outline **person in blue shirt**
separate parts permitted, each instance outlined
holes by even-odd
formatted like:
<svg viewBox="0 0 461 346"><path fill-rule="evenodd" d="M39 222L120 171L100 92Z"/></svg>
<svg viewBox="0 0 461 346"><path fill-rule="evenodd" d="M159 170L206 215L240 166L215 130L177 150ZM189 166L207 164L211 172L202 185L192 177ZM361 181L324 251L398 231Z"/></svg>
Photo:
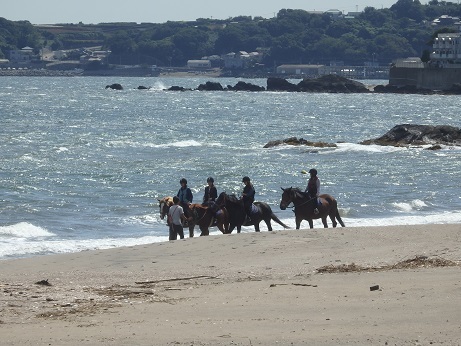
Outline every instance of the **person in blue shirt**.
<svg viewBox="0 0 461 346"><path fill-rule="evenodd" d="M183 177L180 181L181 187L177 194L178 199L179 197L180 204L183 208L185 216L188 218L190 217L190 213L189 206L192 203L193 199L193 195L191 190L187 186L187 180Z"/></svg>

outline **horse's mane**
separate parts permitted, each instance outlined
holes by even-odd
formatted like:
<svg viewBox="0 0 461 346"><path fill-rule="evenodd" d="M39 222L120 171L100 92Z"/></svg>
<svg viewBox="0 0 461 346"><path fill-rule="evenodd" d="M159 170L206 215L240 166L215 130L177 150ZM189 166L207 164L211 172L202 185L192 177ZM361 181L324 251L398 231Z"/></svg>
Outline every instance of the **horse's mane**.
<svg viewBox="0 0 461 346"><path fill-rule="evenodd" d="M224 199L222 198L226 198L230 203L240 203L240 199L233 194L228 194L225 192L221 192L219 196L218 197L217 201L221 202Z"/></svg>
<svg viewBox="0 0 461 346"><path fill-rule="evenodd" d="M159 200L159 204L164 203L169 206L173 205L173 197L169 196L168 196L166 197L165 197Z"/></svg>

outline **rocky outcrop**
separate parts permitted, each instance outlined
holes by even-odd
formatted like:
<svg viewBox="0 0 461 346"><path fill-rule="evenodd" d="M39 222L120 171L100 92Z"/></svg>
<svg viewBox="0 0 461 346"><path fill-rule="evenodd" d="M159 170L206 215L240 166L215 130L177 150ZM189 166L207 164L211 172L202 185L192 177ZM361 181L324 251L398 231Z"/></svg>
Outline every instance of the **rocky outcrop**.
<svg viewBox="0 0 461 346"><path fill-rule="evenodd" d="M282 145L288 145L299 146L301 145L315 147L319 148L332 147L337 147L337 145L333 143L319 142L314 142L308 141L302 138L291 137L286 139L280 140L271 141L264 145L264 148L269 148Z"/></svg>
<svg viewBox="0 0 461 346"><path fill-rule="evenodd" d="M325 75L315 79L304 79L297 84L301 92L315 92L338 93L370 93L371 91L363 84L359 82L351 80L347 78L336 75Z"/></svg>
<svg viewBox="0 0 461 346"><path fill-rule="evenodd" d="M279 91L294 92L298 92L300 91L297 85L290 82L285 79L282 78L278 78L272 77L267 79L267 91Z"/></svg>
<svg viewBox="0 0 461 346"><path fill-rule="evenodd" d="M208 81L204 84L200 84L197 89L197 90L202 91L223 91L224 89L221 84L217 82L212 82Z"/></svg>
<svg viewBox="0 0 461 346"><path fill-rule="evenodd" d="M433 150L439 149L435 145L439 144L448 145L461 145L461 129L456 127L448 126L415 125L412 124L404 124L400 125L397 125L385 134L379 138L366 140L360 143L367 145L373 144L389 146L425 145L433 144Z"/></svg>
<svg viewBox="0 0 461 346"><path fill-rule="evenodd" d="M265 89L264 87L241 81L240 81L234 86L228 85L227 88L228 90L233 91L248 91L252 92L265 91Z"/></svg>
<svg viewBox="0 0 461 346"><path fill-rule="evenodd" d="M294 84L282 78L268 78L267 83L267 90L270 91L304 92L319 93L367 93L371 92L364 84L336 75L327 75L312 79L307 78L296 84Z"/></svg>
<svg viewBox="0 0 461 346"><path fill-rule="evenodd" d="M191 89L186 88L179 86L173 86L165 90L170 91L190 91Z"/></svg>
<svg viewBox="0 0 461 346"><path fill-rule="evenodd" d="M121 84L117 83L114 83L110 85L106 85L105 89L110 89L108 88L115 90L123 90L123 88Z"/></svg>

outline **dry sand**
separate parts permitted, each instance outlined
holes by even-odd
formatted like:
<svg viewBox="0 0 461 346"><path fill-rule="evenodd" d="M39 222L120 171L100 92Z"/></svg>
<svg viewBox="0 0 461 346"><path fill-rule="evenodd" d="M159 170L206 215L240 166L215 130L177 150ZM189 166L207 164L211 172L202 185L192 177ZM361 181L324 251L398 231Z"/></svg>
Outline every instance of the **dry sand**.
<svg viewBox="0 0 461 346"><path fill-rule="evenodd" d="M140 246L62 255L41 256L27 259L0 261L0 345L461 345L461 225L410 226L294 230L213 236ZM50 285L35 284L46 279ZM371 290L377 284L379 289Z"/></svg>

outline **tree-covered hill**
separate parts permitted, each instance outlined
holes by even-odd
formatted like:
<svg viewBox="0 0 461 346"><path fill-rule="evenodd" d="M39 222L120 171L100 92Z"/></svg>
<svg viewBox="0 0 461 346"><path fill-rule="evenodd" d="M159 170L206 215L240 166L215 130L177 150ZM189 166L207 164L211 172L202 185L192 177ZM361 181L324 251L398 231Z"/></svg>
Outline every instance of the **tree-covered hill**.
<svg viewBox="0 0 461 346"><path fill-rule="evenodd" d="M353 17L344 16L337 18L327 13L321 14L308 12L303 10L283 9L273 18L269 18L242 16L221 20L201 18L191 22L168 22L159 24L147 23L102 23L97 25L73 24L63 24L50 27L35 27L28 22L12 22L0 17L0 57L8 57L8 50L30 46L37 50L47 45L55 49L67 49L100 45L112 52L111 63L137 64L144 63L162 66L184 66L188 60L240 51L258 51L263 53L263 64L268 67L289 63L316 64L328 64L332 61L342 61L348 65L363 65L365 61L377 61L381 64L387 64L397 58L412 56L422 56L425 50L430 49L431 40L437 30L451 30L455 28L435 27L431 24L434 19L443 15L461 16L461 5L452 2L433 0L424 5L418 0L399 0L388 9L365 8L363 12Z"/></svg>

